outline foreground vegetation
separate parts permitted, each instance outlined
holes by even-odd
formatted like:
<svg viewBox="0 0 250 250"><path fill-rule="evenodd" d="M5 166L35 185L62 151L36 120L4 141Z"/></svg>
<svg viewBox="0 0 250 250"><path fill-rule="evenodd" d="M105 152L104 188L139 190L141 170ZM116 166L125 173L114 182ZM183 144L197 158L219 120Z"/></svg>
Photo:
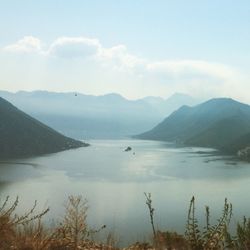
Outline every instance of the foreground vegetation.
<svg viewBox="0 0 250 250"><path fill-rule="evenodd" d="M94 240L94 236L104 229L106 225L94 230L89 228L86 222L87 210L87 202L80 196L70 196L65 207L65 215L63 219L55 225L47 228L42 221L49 211L48 208L36 214L37 202L35 202L32 208L24 214L19 216L15 213L19 203L18 197L11 203L8 196L0 205L0 250L7 250L11 249L20 250L65 250L88 249L108 249L112 250L119 249L113 236L109 235L105 243ZM160 249L201 250L234 249L239 250L250 249L250 219L243 218L243 221L237 225L236 235L232 236L229 232L228 228L232 217L232 205L225 200L222 214L215 225L210 225L210 214L209 207L205 208L206 219L206 223L205 227L201 229L195 216L195 197L191 199L188 211L185 234L181 235L175 232L163 231L157 231L154 224L154 209L152 205L152 199L150 194L145 194L146 200L146 204L149 210L149 216L153 234L151 243L136 243L124 249Z"/></svg>

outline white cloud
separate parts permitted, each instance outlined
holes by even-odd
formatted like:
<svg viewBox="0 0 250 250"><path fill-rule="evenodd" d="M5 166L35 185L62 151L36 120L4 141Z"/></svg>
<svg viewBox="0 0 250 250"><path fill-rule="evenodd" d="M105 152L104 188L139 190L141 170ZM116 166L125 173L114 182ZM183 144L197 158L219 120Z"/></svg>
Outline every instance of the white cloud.
<svg viewBox="0 0 250 250"><path fill-rule="evenodd" d="M150 74L161 76L162 78L166 77L168 79L181 79L185 80L191 79L214 78L220 80L226 80L231 78L238 73L230 67L221 63L198 60L172 60L150 61L150 60L138 57L130 53L125 45L118 45L108 48L106 48L96 39L85 37L59 37L48 46L48 48L42 48L41 41L37 38L31 36L27 36L13 44L9 45L4 48L5 51L14 52L20 52L39 53L43 55L51 56L68 59L77 58L92 58L94 62L116 70L132 73L147 77Z"/></svg>
<svg viewBox="0 0 250 250"><path fill-rule="evenodd" d="M73 74L77 77L76 81L86 84L86 81L93 82L90 93L95 88L98 93L101 84L103 89L108 88L103 92L110 92L119 89L124 92L136 91L133 95L140 95L144 91L149 93L147 94L163 95L169 91L195 92L198 95L217 95L242 96L247 95L245 90L248 85L248 74L243 74L233 67L228 65L216 62L203 60L152 60L139 57L129 52L128 48L122 44L109 47L103 46L99 40L86 37L59 37L47 46L43 45L40 39L31 36L27 36L20 40L3 48L4 51L15 53L33 53L38 55L33 62L28 56L27 60L35 71L41 70L40 65L44 65L43 72L40 74L44 76L49 75L47 79L53 79L58 77L58 86L63 80L66 86L66 79L72 79ZM37 81L35 77L39 74L34 74L34 79L29 80L33 83ZM72 63L73 58L83 59L81 60L76 60ZM17 73L21 65L17 64ZM50 60L57 56L58 60ZM22 62L26 58L21 58ZM74 74L68 72L74 71ZM72 81L68 80L71 85ZM13 60L12 56L9 60ZM40 64L38 62L41 57ZM51 61L51 65L47 63ZM79 82L79 87L82 87Z"/></svg>
<svg viewBox="0 0 250 250"><path fill-rule="evenodd" d="M49 55L66 58L84 58L90 56L96 55L98 51L101 46L100 42L96 39L87 38L83 37L60 37L53 42L46 53Z"/></svg>
<svg viewBox="0 0 250 250"><path fill-rule="evenodd" d="M146 60L136 57L136 56L129 53L125 45L119 45L109 48L105 48L101 47L99 50L98 57L104 62L112 63L114 67L115 68L120 70L133 69L141 65L144 65L145 61Z"/></svg>
<svg viewBox="0 0 250 250"><path fill-rule="evenodd" d="M231 78L237 71L228 66L220 63L212 62L197 60L179 60L177 61L168 61L152 62L147 64L147 68L148 72L165 74L174 78L188 78L186 79L195 78L201 78L205 77L212 78L216 78L224 80Z"/></svg>
<svg viewBox="0 0 250 250"><path fill-rule="evenodd" d="M11 44L3 48L4 51L16 53L28 53L41 52L42 46L42 44L40 40L39 39L32 36L26 36L13 44Z"/></svg>

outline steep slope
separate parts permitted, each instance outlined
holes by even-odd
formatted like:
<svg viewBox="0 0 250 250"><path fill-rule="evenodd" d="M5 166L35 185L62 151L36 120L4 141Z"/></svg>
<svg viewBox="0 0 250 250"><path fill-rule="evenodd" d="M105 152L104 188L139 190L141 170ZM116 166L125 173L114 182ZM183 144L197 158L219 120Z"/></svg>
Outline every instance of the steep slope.
<svg viewBox="0 0 250 250"><path fill-rule="evenodd" d="M0 158L11 158L24 157L56 152L68 149L86 146L87 144L75 140L64 136L35 119L26 114L18 109L7 101L0 97Z"/></svg>
<svg viewBox="0 0 250 250"><path fill-rule="evenodd" d="M250 133L250 106L228 98L219 98L217 99L212 99L194 107L183 106L178 110L173 113L153 129L135 137L145 139L169 141L176 141L182 144L209 147L213 147L230 152L235 152L240 148L233 145L239 138L244 137L245 134ZM246 145L243 142L241 146Z"/></svg>
<svg viewBox="0 0 250 250"><path fill-rule="evenodd" d="M240 150L249 149L250 147L250 132L248 132L248 133L241 136L230 143L226 148L227 151L230 152L236 152ZM250 159L250 152L248 151L247 155L244 156L244 158L246 158Z"/></svg>

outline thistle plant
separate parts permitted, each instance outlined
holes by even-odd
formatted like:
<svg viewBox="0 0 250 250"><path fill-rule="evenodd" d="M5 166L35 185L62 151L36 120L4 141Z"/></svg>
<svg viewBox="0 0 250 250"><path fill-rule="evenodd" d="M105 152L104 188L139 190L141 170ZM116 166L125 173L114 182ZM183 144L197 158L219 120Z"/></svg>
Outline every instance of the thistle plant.
<svg viewBox="0 0 250 250"><path fill-rule="evenodd" d="M146 205L148 206L150 217L150 222L152 227L154 239L156 239L156 232L154 224L154 213L155 209L152 206L152 202L151 193L144 193L144 194L146 198Z"/></svg>

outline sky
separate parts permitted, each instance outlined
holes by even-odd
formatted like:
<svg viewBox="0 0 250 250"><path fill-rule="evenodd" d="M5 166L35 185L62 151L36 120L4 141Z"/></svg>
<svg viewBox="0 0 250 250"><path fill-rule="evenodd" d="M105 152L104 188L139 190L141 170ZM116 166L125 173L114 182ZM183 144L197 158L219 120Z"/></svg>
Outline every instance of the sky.
<svg viewBox="0 0 250 250"><path fill-rule="evenodd" d="M130 99L140 98L146 96L160 96L165 98L176 92L186 93L199 98L224 97L230 97L250 103L250 71L250 0L244 0L128 0L22 0L0 0L0 89L9 91L30 90L46 90L60 92L70 91L98 95L116 92Z"/></svg>

